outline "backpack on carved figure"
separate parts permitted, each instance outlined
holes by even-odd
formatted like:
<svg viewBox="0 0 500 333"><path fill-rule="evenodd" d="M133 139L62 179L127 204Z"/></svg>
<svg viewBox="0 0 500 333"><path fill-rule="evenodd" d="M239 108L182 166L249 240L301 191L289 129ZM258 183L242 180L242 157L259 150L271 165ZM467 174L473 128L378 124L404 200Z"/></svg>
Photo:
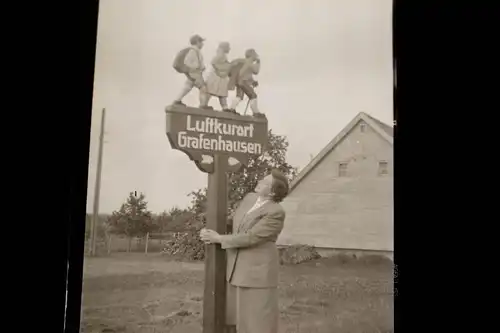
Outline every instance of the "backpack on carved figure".
<svg viewBox="0 0 500 333"><path fill-rule="evenodd" d="M179 51L175 58L173 63L173 67L178 73L185 74L189 73L189 68L185 64L185 59L190 49L189 47Z"/></svg>
<svg viewBox="0 0 500 333"><path fill-rule="evenodd" d="M234 90L237 82L238 81L239 73L245 62L245 59L241 58L240 59L236 59L231 62L229 74L230 79L228 85L228 90Z"/></svg>

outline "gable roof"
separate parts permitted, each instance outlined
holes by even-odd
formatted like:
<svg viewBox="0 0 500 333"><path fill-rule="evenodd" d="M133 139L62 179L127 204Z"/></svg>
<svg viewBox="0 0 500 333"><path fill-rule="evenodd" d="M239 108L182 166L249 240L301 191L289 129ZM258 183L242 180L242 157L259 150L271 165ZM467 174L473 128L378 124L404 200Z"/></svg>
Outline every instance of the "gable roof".
<svg viewBox="0 0 500 333"><path fill-rule="evenodd" d="M384 131L392 137L393 137L393 127L385 123L384 123L377 119L367 114L364 115L368 117L384 130Z"/></svg>
<svg viewBox="0 0 500 333"><path fill-rule="evenodd" d="M317 156L312 159L309 163L297 176L292 182L290 186L290 192L318 165L351 131L359 122L363 120L367 124L377 133L391 145L393 145L393 127L388 125L373 117L361 111L344 129L339 132L337 136L322 149Z"/></svg>

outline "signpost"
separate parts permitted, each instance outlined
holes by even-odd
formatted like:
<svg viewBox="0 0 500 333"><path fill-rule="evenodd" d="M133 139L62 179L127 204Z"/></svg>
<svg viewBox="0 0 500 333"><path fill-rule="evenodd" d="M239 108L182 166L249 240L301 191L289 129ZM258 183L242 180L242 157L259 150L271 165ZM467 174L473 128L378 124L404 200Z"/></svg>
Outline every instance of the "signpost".
<svg viewBox="0 0 500 333"><path fill-rule="evenodd" d="M227 171L235 172L248 163L249 157L262 155L266 149L268 139L267 119L236 115L231 113L200 109L175 105L166 108L166 132L172 148L184 152L196 165L200 171L208 173L207 210L207 228L214 230L221 234L226 234L227 216ZM223 333L225 328L226 283L226 260L225 251L221 249L219 244L206 245L205 264L205 284L203 314L203 333Z"/></svg>

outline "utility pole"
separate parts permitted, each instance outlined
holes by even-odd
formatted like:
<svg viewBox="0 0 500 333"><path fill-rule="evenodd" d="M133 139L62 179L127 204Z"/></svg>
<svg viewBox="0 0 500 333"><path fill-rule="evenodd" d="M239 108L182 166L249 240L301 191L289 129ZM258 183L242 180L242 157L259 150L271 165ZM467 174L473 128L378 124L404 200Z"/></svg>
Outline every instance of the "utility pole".
<svg viewBox="0 0 500 333"><path fill-rule="evenodd" d="M99 208L100 191L101 179L102 161L103 149L104 138L105 118L105 108L102 109L101 127L99 139L98 157L97 162L96 180L95 184L93 214L92 221L91 226L92 224L91 245L91 256L95 256L96 254L97 229Z"/></svg>

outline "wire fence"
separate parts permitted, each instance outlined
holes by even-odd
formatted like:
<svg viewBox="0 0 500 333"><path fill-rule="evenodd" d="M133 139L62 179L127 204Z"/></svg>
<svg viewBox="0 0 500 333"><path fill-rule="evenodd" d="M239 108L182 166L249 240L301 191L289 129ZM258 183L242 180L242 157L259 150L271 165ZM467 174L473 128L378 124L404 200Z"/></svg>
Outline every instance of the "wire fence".
<svg viewBox="0 0 500 333"><path fill-rule="evenodd" d="M130 238L120 235L110 234L103 237L98 237L96 241L96 255L100 256L126 252L137 253L161 253L169 239L173 239L174 232L167 232L169 233L155 234L148 234L144 237L134 237ZM85 242L85 254L90 255L91 242L90 238L87 238Z"/></svg>

